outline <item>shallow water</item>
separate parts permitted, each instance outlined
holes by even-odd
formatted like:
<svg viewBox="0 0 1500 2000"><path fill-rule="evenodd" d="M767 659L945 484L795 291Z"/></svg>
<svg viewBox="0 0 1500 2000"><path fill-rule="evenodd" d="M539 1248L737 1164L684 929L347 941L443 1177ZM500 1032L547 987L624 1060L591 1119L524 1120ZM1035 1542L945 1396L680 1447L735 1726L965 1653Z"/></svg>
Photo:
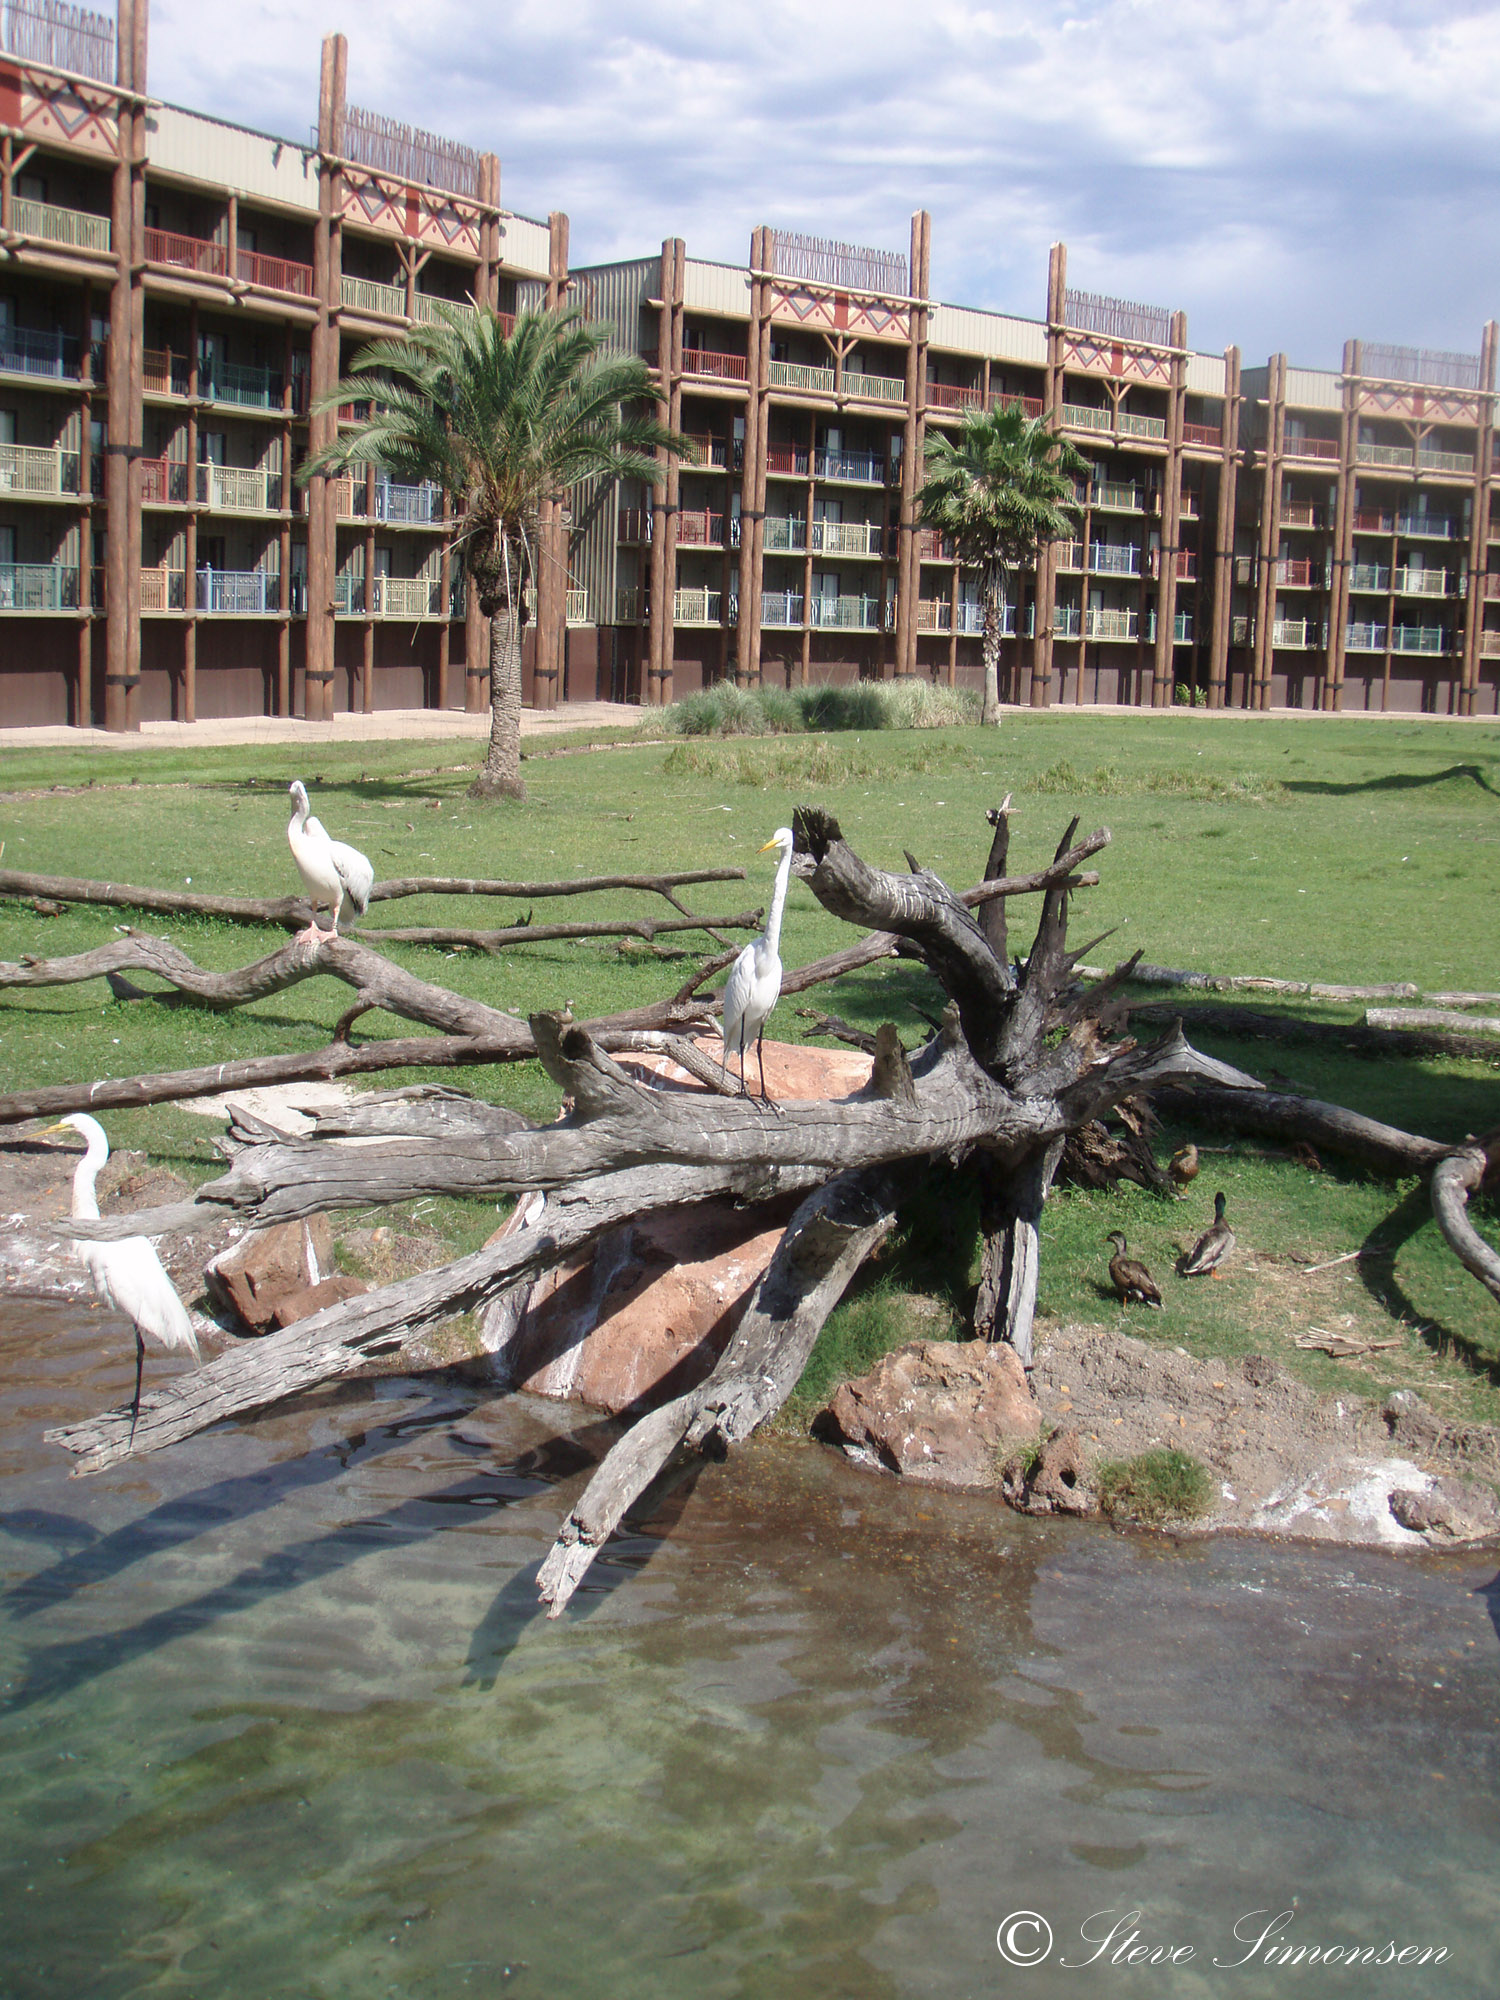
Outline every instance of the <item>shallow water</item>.
<svg viewBox="0 0 1500 2000"><path fill-rule="evenodd" d="M870 1480L816 1447L754 1446L680 1486L612 1548L561 1621L536 1615L534 1570L587 1465L613 1433L581 1413L432 1380L367 1383L81 1482L40 1430L129 1393L129 1333L78 1309L0 1302L0 2000L58 1996L450 1996L902 1996L1493 1994L1500 1599L1493 1562L1133 1539ZM1265 1964L1267 1949L1446 1946L1446 1962L1368 1967ZM1052 1924L1051 1955L1027 1970L1003 1962L996 1927L1022 1909ZM1237 1944L1286 1910L1278 1944ZM1129 1964L1130 1942L1178 1961Z"/></svg>

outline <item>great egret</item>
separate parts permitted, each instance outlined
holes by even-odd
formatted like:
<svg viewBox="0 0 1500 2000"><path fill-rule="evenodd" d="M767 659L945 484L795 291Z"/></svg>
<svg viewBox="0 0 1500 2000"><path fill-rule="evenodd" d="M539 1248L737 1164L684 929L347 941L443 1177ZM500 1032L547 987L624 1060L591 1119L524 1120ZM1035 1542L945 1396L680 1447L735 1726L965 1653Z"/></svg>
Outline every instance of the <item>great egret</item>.
<svg viewBox="0 0 1500 2000"><path fill-rule="evenodd" d="M294 781L289 789L294 808L287 832L290 847L312 904L312 921L296 941L326 941L337 937L339 912L346 895L361 915L365 913L374 881L374 867L367 857L347 844L332 839L318 818L310 815L308 796L301 781ZM327 904L332 911L332 926L327 932L319 930L317 915L320 904Z"/></svg>
<svg viewBox="0 0 1500 2000"><path fill-rule="evenodd" d="M746 1096L745 1066L748 1046L757 1044L763 1100L767 1100L763 1061L763 1028L779 996L783 972L777 949L794 845L793 831L785 827L778 829L758 852L777 850L779 858L766 930L743 948L733 966L723 995L723 1070L728 1081L727 1059L732 1047L738 1050L741 1094Z"/></svg>
<svg viewBox="0 0 1500 2000"><path fill-rule="evenodd" d="M1163 1303L1159 1288L1145 1264L1127 1256L1127 1241L1122 1231L1109 1232L1106 1240L1118 1247L1108 1266L1110 1277L1123 1303L1134 1301L1159 1308Z"/></svg>
<svg viewBox="0 0 1500 2000"><path fill-rule="evenodd" d="M138 1417L145 1341L147 1337L167 1351L185 1347L197 1362L199 1355L197 1339L186 1308L151 1242L143 1235L111 1241L76 1241L74 1251L88 1272L93 1289L104 1302L131 1320L135 1335L137 1359L131 1430L132 1441ZM108 1138L98 1122L86 1114L72 1114L46 1130L58 1134L71 1127L85 1138L88 1148L74 1175L71 1210L74 1219L98 1219L100 1213L95 1190L97 1177L109 1154Z"/></svg>

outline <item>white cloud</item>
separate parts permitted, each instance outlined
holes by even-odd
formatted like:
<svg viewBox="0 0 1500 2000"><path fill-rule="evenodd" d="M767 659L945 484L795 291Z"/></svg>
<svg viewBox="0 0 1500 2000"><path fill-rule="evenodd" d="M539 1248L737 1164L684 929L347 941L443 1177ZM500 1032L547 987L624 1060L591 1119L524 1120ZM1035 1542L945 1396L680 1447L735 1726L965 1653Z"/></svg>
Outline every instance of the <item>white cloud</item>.
<svg viewBox="0 0 1500 2000"><path fill-rule="evenodd" d="M1035 315L1043 308L1047 243L1066 239L1074 283L1187 309L1194 345L1240 343L1252 362L1279 346L1305 364L1333 364L1348 333L1472 350L1499 300L1491 278L1500 244L1500 18L1490 6L1440 0L1082 0L1050 12L1012 0L936 0L919 10L893 0L725 0L693 11L661 0L566 0L546 8L504 0L486 12L455 0L367 0L352 18L324 1L246 0L211 23L183 0L157 0L152 17L152 89L176 101L300 137L315 118L320 36L350 27L350 95L358 103L500 153L505 200L525 212L569 211L575 263L645 253L675 233L698 255L740 262L760 221L905 249L912 208L933 210L935 289L955 301Z"/></svg>

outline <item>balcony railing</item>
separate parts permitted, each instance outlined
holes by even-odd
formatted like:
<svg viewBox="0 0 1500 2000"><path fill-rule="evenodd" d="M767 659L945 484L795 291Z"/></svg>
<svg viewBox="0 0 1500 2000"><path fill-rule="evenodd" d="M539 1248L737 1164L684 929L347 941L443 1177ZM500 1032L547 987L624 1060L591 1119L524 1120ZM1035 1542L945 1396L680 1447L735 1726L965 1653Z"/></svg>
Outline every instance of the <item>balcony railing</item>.
<svg viewBox="0 0 1500 2000"><path fill-rule="evenodd" d="M1085 567L1085 546L1080 540L1055 543L1057 554L1057 567L1061 570L1080 573Z"/></svg>
<svg viewBox="0 0 1500 2000"><path fill-rule="evenodd" d="M285 379L280 371L264 367L226 362L206 363L200 365L198 387L200 397L212 401L248 407L280 410L283 406Z"/></svg>
<svg viewBox="0 0 1500 2000"><path fill-rule="evenodd" d="M816 552L878 557L881 553L884 536L882 525L875 523L843 523L815 519L811 525L810 548Z"/></svg>
<svg viewBox="0 0 1500 2000"><path fill-rule="evenodd" d="M1082 624L1082 612L1080 607L1058 605L1054 607L1053 622L1054 637L1075 638L1081 636Z"/></svg>
<svg viewBox="0 0 1500 2000"><path fill-rule="evenodd" d="M399 484L384 480L376 481L372 502L365 478L356 476L329 480L328 489L333 497L338 519L344 520L377 520L395 525L433 526L442 524L442 489L433 483Z"/></svg>
<svg viewBox="0 0 1500 2000"><path fill-rule="evenodd" d="M704 511L683 511L678 514L677 537L679 545L723 547L724 543L724 514Z"/></svg>
<svg viewBox="0 0 1500 2000"><path fill-rule="evenodd" d="M848 398L861 398L889 404L905 405L907 397L905 379L880 376L846 368L843 377L843 394Z"/></svg>
<svg viewBox="0 0 1500 2000"><path fill-rule="evenodd" d="M1280 524L1287 527L1320 528L1325 525L1325 508L1314 503L1283 500Z"/></svg>
<svg viewBox="0 0 1500 2000"><path fill-rule="evenodd" d="M886 460L883 454L858 451L833 451L821 449L814 454L814 473L820 479L884 485L886 476Z"/></svg>
<svg viewBox="0 0 1500 2000"><path fill-rule="evenodd" d="M1109 433L1113 428L1112 413L1109 409L1066 403L1062 405L1061 413L1064 425L1070 428Z"/></svg>
<svg viewBox="0 0 1500 2000"><path fill-rule="evenodd" d="M140 460L142 484L142 501L149 505L187 505L190 495L190 467L186 461L164 457Z"/></svg>
<svg viewBox="0 0 1500 2000"><path fill-rule="evenodd" d="M761 622L764 627L787 627L800 626L803 622L803 595L799 592L777 592L763 591L762 596Z"/></svg>
<svg viewBox="0 0 1500 2000"><path fill-rule="evenodd" d="M1196 490L1184 487L1179 494L1179 519L1198 520L1201 516L1202 495Z"/></svg>
<svg viewBox="0 0 1500 2000"><path fill-rule="evenodd" d="M197 498L213 511L256 513L280 511L283 479L279 473L257 468L237 468L202 462L197 468Z"/></svg>
<svg viewBox="0 0 1500 2000"><path fill-rule="evenodd" d="M767 447L767 469L770 474L804 477L808 474L809 458L806 449L792 445L781 445L773 444Z"/></svg>
<svg viewBox="0 0 1500 2000"><path fill-rule="evenodd" d="M80 369L80 344L77 338L60 330L27 328L11 325L0 328L0 370L44 377L61 378L79 377Z"/></svg>
<svg viewBox="0 0 1500 2000"><path fill-rule="evenodd" d="M1414 463L1414 451L1409 447L1382 445L1360 441L1356 446L1355 456L1357 464L1392 468L1411 469Z"/></svg>
<svg viewBox="0 0 1500 2000"><path fill-rule="evenodd" d="M1221 426L1195 423L1185 423L1183 431L1184 443L1188 445L1217 450L1222 449L1223 435Z"/></svg>
<svg viewBox="0 0 1500 2000"><path fill-rule="evenodd" d="M184 571L154 566L147 566L140 569L140 600L142 613L158 613L184 610L186 601L186 576Z"/></svg>
<svg viewBox="0 0 1500 2000"><path fill-rule="evenodd" d="M702 625L716 625L721 623L722 591L689 588L677 590L674 595L674 621L679 624Z"/></svg>
<svg viewBox="0 0 1500 2000"><path fill-rule="evenodd" d="M53 562L42 564L0 563L0 611L31 613L53 612L76 609L78 605L78 571L75 567Z"/></svg>
<svg viewBox="0 0 1500 2000"><path fill-rule="evenodd" d="M346 274L341 277L341 296L344 307L383 317L398 319L406 319L407 295L406 288Z"/></svg>
<svg viewBox="0 0 1500 2000"><path fill-rule="evenodd" d="M1278 585L1296 588L1320 587L1326 581L1326 571L1323 565L1315 565L1311 560L1284 557L1279 559L1274 568L1274 576Z"/></svg>
<svg viewBox="0 0 1500 2000"><path fill-rule="evenodd" d="M636 624L641 618L644 602L642 594L637 587L620 587L616 589L615 606L615 623L620 624Z"/></svg>
<svg viewBox="0 0 1500 2000"><path fill-rule="evenodd" d="M1487 599L1500 599L1500 574L1488 574L1483 577L1483 596Z"/></svg>
<svg viewBox="0 0 1500 2000"><path fill-rule="evenodd" d="M816 628L831 629L880 629L881 603L878 598L860 595L814 595L809 602L809 623Z"/></svg>
<svg viewBox="0 0 1500 2000"><path fill-rule="evenodd" d="M1255 633L1255 619L1245 616L1234 616L1231 621L1231 644L1237 646L1253 644Z"/></svg>
<svg viewBox="0 0 1500 2000"><path fill-rule="evenodd" d="M728 445L725 439L704 434L689 434L687 440L691 449L682 455L681 462L684 467L728 467Z"/></svg>
<svg viewBox="0 0 1500 2000"><path fill-rule="evenodd" d="M1166 435L1166 424L1164 419L1120 410L1117 421L1117 432L1123 436L1131 436L1151 440L1164 440Z"/></svg>
<svg viewBox="0 0 1500 2000"><path fill-rule="evenodd" d="M1461 524L1447 518L1425 514L1397 515L1395 524L1397 532L1408 537L1452 540L1460 536L1463 532Z"/></svg>
<svg viewBox="0 0 1500 2000"><path fill-rule="evenodd" d="M953 545L936 530L924 529L917 532L917 557L920 562L948 562L954 559ZM886 540L887 553L894 555L898 553L899 541L899 531L892 528ZM879 552L878 543L872 542L872 552Z"/></svg>
<svg viewBox="0 0 1500 2000"><path fill-rule="evenodd" d="M445 615L440 576L405 578L377 575L368 583L363 575L346 572L335 578L334 603L336 615L402 620L438 618L454 614L452 604Z"/></svg>
<svg viewBox="0 0 1500 2000"><path fill-rule="evenodd" d="M144 233L147 262L188 270L196 274L223 277L228 277L228 254L226 246L215 241L150 227Z"/></svg>
<svg viewBox="0 0 1500 2000"><path fill-rule="evenodd" d="M651 542L653 529L653 510L648 507L620 508L617 519L617 540L623 544L645 544Z"/></svg>
<svg viewBox="0 0 1500 2000"><path fill-rule="evenodd" d="M1339 456L1339 445L1337 440L1313 437L1287 435L1284 445L1284 454L1289 457L1337 462Z"/></svg>
<svg viewBox="0 0 1500 2000"><path fill-rule="evenodd" d="M1008 408L1014 409L1030 420L1042 417L1044 406L1041 398L1026 396L1003 390L996 390L991 393L990 403L991 409Z"/></svg>
<svg viewBox="0 0 1500 2000"><path fill-rule="evenodd" d="M0 443L0 495L11 493L43 496L79 493L80 457L78 452L49 447L33 447Z"/></svg>
<svg viewBox="0 0 1500 2000"><path fill-rule="evenodd" d="M950 385L930 381L924 386L928 408L947 410L980 410L983 406L982 389Z"/></svg>
<svg viewBox="0 0 1500 2000"><path fill-rule="evenodd" d="M1455 579L1450 573L1438 569L1405 567L1396 569L1394 581L1396 591L1400 594L1445 598L1453 594Z"/></svg>
<svg viewBox="0 0 1500 2000"><path fill-rule="evenodd" d="M769 365L769 382L771 386L809 393L834 394L835 374L833 369L773 360Z"/></svg>
<svg viewBox="0 0 1500 2000"><path fill-rule="evenodd" d="M1377 564L1357 563L1350 566L1349 579L1351 590L1363 592L1384 592L1389 589L1392 573L1389 566Z"/></svg>
<svg viewBox="0 0 1500 2000"><path fill-rule="evenodd" d="M1449 638L1441 627L1397 625L1391 629L1391 647L1394 652L1439 655L1449 651Z"/></svg>
<svg viewBox="0 0 1500 2000"><path fill-rule="evenodd" d="M19 234L61 246L107 253L111 249L110 217L104 216L17 197L11 205L11 226Z"/></svg>
<svg viewBox="0 0 1500 2000"><path fill-rule="evenodd" d="M743 383L747 380L747 360L745 356L703 349L684 348L682 359L682 373L704 378Z"/></svg>
<svg viewBox="0 0 1500 2000"><path fill-rule="evenodd" d="M569 587L566 592L565 622L571 626L588 625L591 621L587 589L575 587Z"/></svg>
<svg viewBox="0 0 1500 2000"><path fill-rule="evenodd" d="M441 324L444 313L454 314L466 319L473 319L477 316L474 304L468 300L450 298L418 291L413 294L414 318L420 324Z"/></svg>
<svg viewBox="0 0 1500 2000"><path fill-rule="evenodd" d="M209 613L240 614L274 612L279 609L280 578L277 573L262 570L234 571L202 567L196 571L196 601L198 609Z"/></svg>
<svg viewBox="0 0 1500 2000"><path fill-rule="evenodd" d="M241 248L235 252L236 277L260 288L311 298L313 290L313 271L311 266L298 261L267 256Z"/></svg>
<svg viewBox="0 0 1500 2000"><path fill-rule="evenodd" d="M143 353L143 386L146 392L186 397L189 393L191 374L189 357L169 351L145 349Z"/></svg>
<svg viewBox="0 0 1500 2000"><path fill-rule="evenodd" d="M1435 470L1471 476L1474 469L1475 461L1473 454L1451 451L1419 446L1417 450L1417 465L1419 470Z"/></svg>
<svg viewBox="0 0 1500 2000"><path fill-rule="evenodd" d="M1095 543L1090 548L1090 569L1096 573L1114 575L1136 576L1140 574L1140 549L1129 546L1117 546Z"/></svg>
<svg viewBox="0 0 1500 2000"><path fill-rule="evenodd" d="M768 551L804 551L807 547L807 520L796 517L782 517L766 516L763 525L763 547Z"/></svg>
<svg viewBox="0 0 1500 2000"><path fill-rule="evenodd" d="M1139 634L1139 614L1132 610L1108 609L1087 609L1084 614L1084 638L1106 641L1122 641L1135 640Z"/></svg>
<svg viewBox="0 0 1500 2000"><path fill-rule="evenodd" d="M1194 635L1192 614L1187 612L1176 612L1174 622L1174 642L1180 644L1192 643Z"/></svg>
<svg viewBox="0 0 1500 2000"><path fill-rule="evenodd" d="M984 607L976 602L960 601L956 609L949 598L919 600L916 606L916 628L918 632L957 632L961 634L977 635L983 632ZM1015 614L1013 606L1005 605L1001 607L1001 636L1015 636Z"/></svg>
<svg viewBox="0 0 1500 2000"><path fill-rule="evenodd" d="M1142 489L1134 486L1113 482L1099 482L1089 490L1088 504L1097 509L1141 513L1145 511L1145 495Z"/></svg>
<svg viewBox="0 0 1500 2000"><path fill-rule="evenodd" d="M1384 651L1386 642L1386 626L1372 622L1351 622L1346 629L1346 651Z"/></svg>
<svg viewBox="0 0 1500 2000"><path fill-rule="evenodd" d="M1291 620L1279 619L1273 622L1272 641L1274 647L1292 650L1304 650L1321 646L1325 641L1325 628L1315 620Z"/></svg>

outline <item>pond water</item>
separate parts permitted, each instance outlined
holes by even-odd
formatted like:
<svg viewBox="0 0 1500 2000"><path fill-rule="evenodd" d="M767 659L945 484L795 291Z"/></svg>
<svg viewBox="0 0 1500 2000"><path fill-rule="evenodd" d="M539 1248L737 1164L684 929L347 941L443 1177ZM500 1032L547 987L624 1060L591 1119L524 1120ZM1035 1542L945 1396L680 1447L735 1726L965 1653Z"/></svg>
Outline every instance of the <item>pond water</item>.
<svg viewBox="0 0 1500 2000"><path fill-rule="evenodd" d="M534 1571L585 1470L614 1433L585 1414L444 1379L365 1382L85 1481L40 1431L129 1393L129 1331L97 1314L0 1300L0 2000L61 1996L528 1996L675 2000L675 1996L1245 1995L1494 1994L1500 1598L1493 1561L1134 1538L872 1480L814 1446L758 1443L674 1489L610 1548L562 1620L537 1614ZM1005 1961L996 1932L1020 1911L1051 1925L1051 1951L1029 1968ZM1365 1967L1274 1960L1299 1946L1448 1953ZM1039 1952L1045 1933L1028 1919L1005 1932L1013 1958Z"/></svg>

